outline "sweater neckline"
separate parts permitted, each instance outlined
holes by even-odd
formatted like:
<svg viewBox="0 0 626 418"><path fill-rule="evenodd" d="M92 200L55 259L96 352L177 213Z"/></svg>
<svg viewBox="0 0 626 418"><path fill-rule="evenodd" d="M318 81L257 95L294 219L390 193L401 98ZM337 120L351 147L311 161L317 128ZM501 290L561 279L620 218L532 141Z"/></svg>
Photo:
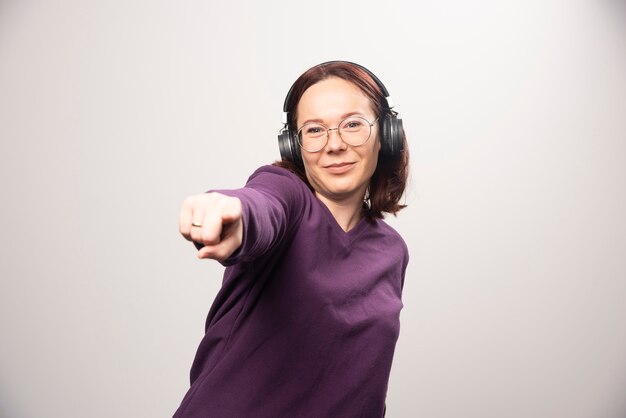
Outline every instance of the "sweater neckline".
<svg viewBox="0 0 626 418"><path fill-rule="evenodd" d="M361 218L353 228L346 232L339 224L328 207L318 198L316 196L315 199L322 208L322 212L323 211L331 228L335 234L345 245L349 245L356 240L367 227L368 223L365 217L361 217Z"/></svg>

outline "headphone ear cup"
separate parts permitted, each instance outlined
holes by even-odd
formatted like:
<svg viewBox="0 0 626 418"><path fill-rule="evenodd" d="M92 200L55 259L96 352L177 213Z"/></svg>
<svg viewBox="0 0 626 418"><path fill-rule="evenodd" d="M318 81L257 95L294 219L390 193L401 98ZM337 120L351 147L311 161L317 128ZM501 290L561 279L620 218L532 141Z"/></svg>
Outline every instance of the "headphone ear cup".
<svg viewBox="0 0 626 418"><path fill-rule="evenodd" d="M285 127L278 135L278 142L281 158L281 159L285 161L289 161L293 162L294 160L292 151L289 136L290 138L289 129Z"/></svg>
<svg viewBox="0 0 626 418"><path fill-rule="evenodd" d="M382 147L382 151L384 155L395 157L399 155L403 150L404 141L403 140L404 132L401 118L399 118L394 114L389 114L385 116L382 125L382 133L381 137Z"/></svg>
<svg viewBox="0 0 626 418"><path fill-rule="evenodd" d="M401 154L404 149L404 133L402 119L393 114L391 117L390 128L391 135L390 136L392 148L392 155L397 156Z"/></svg>
<svg viewBox="0 0 626 418"><path fill-rule="evenodd" d="M281 158L282 160L287 161L293 162L297 164L301 164L300 148L295 138L292 134L290 129L287 126L278 136L278 141Z"/></svg>

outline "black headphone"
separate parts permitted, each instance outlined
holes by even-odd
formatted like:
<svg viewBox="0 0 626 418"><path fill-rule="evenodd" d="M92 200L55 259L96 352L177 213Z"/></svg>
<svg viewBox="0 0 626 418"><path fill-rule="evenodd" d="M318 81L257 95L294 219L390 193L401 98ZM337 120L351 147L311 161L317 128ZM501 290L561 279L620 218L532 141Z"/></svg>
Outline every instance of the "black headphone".
<svg viewBox="0 0 626 418"><path fill-rule="evenodd" d="M377 84L385 97L386 101L383 105L383 114L379 120L381 144L381 153L386 156L395 157L400 155L403 150L404 140L404 133L401 119L393 108L394 104L386 88L380 80L370 71L366 68L358 64L346 61L328 61L315 66L322 67L335 63L344 63L353 65L365 71ZM301 150L297 138L297 132L294 133L289 127L288 118L288 110L287 108L295 82L289 90L284 102L283 109L282 122L284 125L278 136L278 142L282 160L290 161L302 166Z"/></svg>

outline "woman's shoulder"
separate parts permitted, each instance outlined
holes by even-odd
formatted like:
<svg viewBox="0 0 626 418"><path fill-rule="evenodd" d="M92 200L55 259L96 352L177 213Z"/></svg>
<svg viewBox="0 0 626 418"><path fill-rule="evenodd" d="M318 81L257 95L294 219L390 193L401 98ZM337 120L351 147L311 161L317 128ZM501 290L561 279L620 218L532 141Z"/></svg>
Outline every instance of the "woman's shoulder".
<svg viewBox="0 0 626 418"><path fill-rule="evenodd" d="M274 198L290 207L301 207L310 205L314 198L314 196L307 184L296 174L285 168L272 165L266 165L258 168L251 174L246 183L244 189L253 189L268 197Z"/></svg>
<svg viewBox="0 0 626 418"><path fill-rule="evenodd" d="M273 165L265 165L256 169L249 177L246 184L255 183L263 183L276 186L283 186L294 187L304 189L308 189L307 185L293 172L285 168Z"/></svg>

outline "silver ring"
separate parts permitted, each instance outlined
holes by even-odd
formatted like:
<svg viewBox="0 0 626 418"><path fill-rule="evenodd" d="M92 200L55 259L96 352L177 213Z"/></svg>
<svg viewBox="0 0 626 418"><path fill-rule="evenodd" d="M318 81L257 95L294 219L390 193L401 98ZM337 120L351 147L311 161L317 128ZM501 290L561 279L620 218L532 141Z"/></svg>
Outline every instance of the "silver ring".
<svg viewBox="0 0 626 418"><path fill-rule="evenodd" d="M192 222L191 226L192 225L194 227L202 227L202 224L200 223Z"/></svg>

